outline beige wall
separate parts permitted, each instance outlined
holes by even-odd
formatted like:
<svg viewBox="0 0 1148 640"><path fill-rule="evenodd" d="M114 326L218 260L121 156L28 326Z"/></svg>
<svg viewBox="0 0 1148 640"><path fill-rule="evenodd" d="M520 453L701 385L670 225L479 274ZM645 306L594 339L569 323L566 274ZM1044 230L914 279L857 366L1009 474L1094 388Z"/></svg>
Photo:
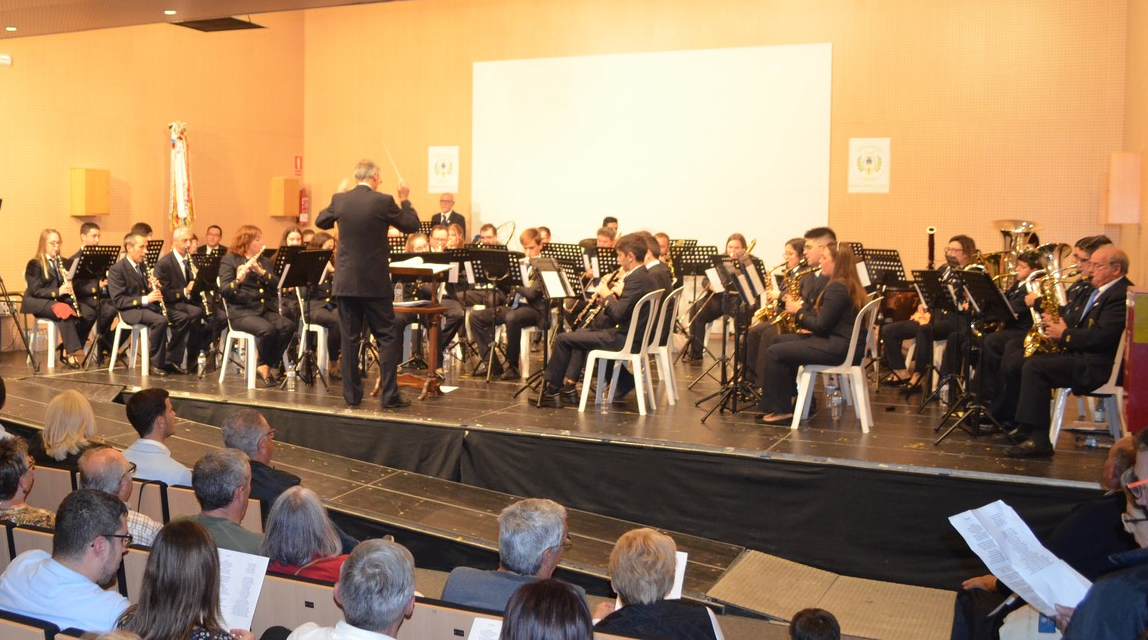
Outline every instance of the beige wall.
<svg viewBox="0 0 1148 640"><path fill-rule="evenodd" d="M90 219L102 226L105 244L117 244L135 221L148 221L162 238L168 239L167 209L169 166L167 122L182 120L188 124L191 170L200 236L208 224L218 223L229 233L241 221L256 221L277 244L282 221L267 219L270 176L292 175L294 155L303 153L302 13L261 16L259 22L271 28L228 33L206 34L169 25L154 25L4 41L3 52L13 56L14 65L0 70L0 195L5 201L0 216L5 250L0 255L0 269L10 289L23 290L23 269L44 227L55 227L64 235L65 253L77 249L79 224ZM69 216L69 167L107 168L111 176L111 214L84 219Z"/></svg>
<svg viewBox="0 0 1148 640"><path fill-rule="evenodd" d="M1148 83L1144 82L1148 75L1148 2L1130 2L1127 31L1126 99L1125 106L1126 117L1124 139L1124 149L1148 156ZM1124 227L1121 243L1131 258L1130 276L1132 281L1142 287L1148 285L1148 270L1144 249L1148 240L1141 225ZM1148 213L1148 173L1141 173L1141 221L1145 220Z"/></svg>

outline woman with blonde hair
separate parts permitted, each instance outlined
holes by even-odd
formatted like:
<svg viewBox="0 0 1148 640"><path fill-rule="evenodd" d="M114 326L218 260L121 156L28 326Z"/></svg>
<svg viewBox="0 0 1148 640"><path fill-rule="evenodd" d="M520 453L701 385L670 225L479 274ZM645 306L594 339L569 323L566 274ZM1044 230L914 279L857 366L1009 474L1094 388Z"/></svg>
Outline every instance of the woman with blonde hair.
<svg viewBox="0 0 1148 640"><path fill-rule="evenodd" d="M61 253L62 237L57 230L48 228L41 231L36 253L27 263L25 273L26 289L21 303L20 312L51 321L55 323L64 347L59 357L69 368L79 369L87 336L96 319L79 315L80 310L70 281L66 280L68 266Z"/></svg>
<svg viewBox="0 0 1148 640"><path fill-rule="evenodd" d="M91 444L91 439L96 435L96 422L92 406L85 396L74 390L67 390L55 396L50 402L46 412L44 430L30 442L30 452L36 463L47 466L77 469L80 456Z"/></svg>
<svg viewBox="0 0 1148 640"><path fill-rule="evenodd" d="M338 582L340 570L348 555L341 554L342 543L326 511L318 497L313 491L297 485L287 490L275 500L267 520L263 542L260 547L260 554L270 558L268 572L299 576L331 582Z"/></svg>

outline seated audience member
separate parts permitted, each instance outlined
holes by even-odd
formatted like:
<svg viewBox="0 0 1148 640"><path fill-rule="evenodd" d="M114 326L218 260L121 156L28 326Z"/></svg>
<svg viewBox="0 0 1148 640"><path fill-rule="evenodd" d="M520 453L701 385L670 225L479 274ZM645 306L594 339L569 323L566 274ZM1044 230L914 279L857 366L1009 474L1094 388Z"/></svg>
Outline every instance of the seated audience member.
<svg viewBox="0 0 1148 640"><path fill-rule="evenodd" d="M561 559L568 537L565 507L546 499L526 499L511 505L503 510L499 517L499 542L500 564L498 570L482 570L460 566L451 572L443 589L442 601L494 611L502 611L513 592L521 585L550 578ZM584 590L575 586L584 599Z"/></svg>
<svg viewBox="0 0 1148 640"><path fill-rule="evenodd" d="M823 609L807 608L796 613L790 622L789 633L790 640L840 640L841 634L839 623L833 614Z"/></svg>
<svg viewBox="0 0 1148 640"><path fill-rule="evenodd" d="M49 528L54 526L55 516L52 512L26 504L26 496L33 488L35 463L29 455L26 442L17 435L0 441L0 521L21 525L31 525Z"/></svg>
<svg viewBox="0 0 1148 640"><path fill-rule="evenodd" d="M343 608L344 618L333 627L320 627L314 623L304 623L291 634L288 640L333 640L368 639L387 640L395 638L405 618L414 612L414 561L409 551L400 544L388 540L374 539L360 543L344 563L334 590L334 599Z"/></svg>
<svg viewBox="0 0 1148 640"><path fill-rule="evenodd" d="M220 571L218 550L211 536L203 526L191 520L176 520L165 525L157 536L147 562L137 603L130 606L119 618L117 624L120 628L137 633L145 640L255 640L252 632L242 629L225 630L220 608Z"/></svg>
<svg viewBox="0 0 1148 640"><path fill-rule="evenodd" d="M241 523L247 511L251 489L251 470L246 453L233 449L224 449L209 452L195 464L192 476L192 484L196 498L203 510L193 518L210 532L218 547L257 555L264 536L241 527Z"/></svg>
<svg viewBox="0 0 1148 640"><path fill-rule="evenodd" d="M549 579L523 585L515 591L507 603L499 640L593 640L593 623L585 599L572 585L556 579Z"/></svg>
<svg viewBox="0 0 1148 640"><path fill-rule="evenodd" d="M126 411L129 422L141 437L124 451L125 457L136 466L135 478L160 481L170 485L191 486L191 470L173 459L165 441L175 433L175 413L170 400L168 391L158 388L149 388L135 393L126 401Z"/></svg>
<svg viewBox="0 0 1148 640"><path fill-rule="evenodd" d="M129 501L134 489L133 474L133 466L118 449L102 445L96 445L85 450L80 457L78 467L80 488L99 490L116 496L128 506L127 519L129 531L135 543L144 546L151 546L162 525L149 517L132 509Z"/></svg>
<svg viewBox="0 0 1148 640"><path fill-rule="evenodd" d="M75 628L95 632L104 632L113 629L118 618L128 605L128 601L114 589L106 590L100 587L113 581L131 539L126 523L126 506L115 497L100 491L81 489L70 493L60 504L53 539L51 554L41 550L30 550L16 556L0 578L0 609L45 620L62 628Z"/></svg>
<svg viewBox="0 0 1148 640"><path fill-rule="evenodd" d="M46 412L44 428L39 437L33 438L29 445L31 455L37 464L75 470L81 453L90 445L90 439L94 437L96 430L95 416L89 401L81 394L74 390L67 390L55 396L50 402Z"/></svg>
<svg viewBox="0 0 1148 640"><path fill-rule="evenodd" d="M333 524L317 495L311 490L297 486L287 490L275 501L266 524L263 542L259 553L271 559L268 570L272 572L334 582L338 581L339 571L347 557L342 551L342 544Z"/></svg>
<svg viewBox="0 0 1148 640"><path fill-rule="evenodd" d="M623 607L612 612L613 603L605 602L594 613L604 615L594 627L595 631L616 635L661 638L667 640L700 640L706 638L720 640L723 636L716 618L708 607L678 599L666 599L674 581L677 547L671 537L649 528L640 528L625 533L617 540L609 560L609 574L614 591L618 593Z"/></svg>

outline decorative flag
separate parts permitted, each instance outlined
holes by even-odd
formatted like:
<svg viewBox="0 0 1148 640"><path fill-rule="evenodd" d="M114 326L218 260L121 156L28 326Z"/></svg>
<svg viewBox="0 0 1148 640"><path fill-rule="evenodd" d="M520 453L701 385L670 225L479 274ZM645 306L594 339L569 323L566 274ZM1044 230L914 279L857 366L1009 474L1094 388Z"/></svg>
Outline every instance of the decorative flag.
<svg viewBox="0 0 1148 640"><path fill-rule="evenodd" d="M172 228L191 226L194 220L194 208L192 190L189 172L189 158L186 135L186 124L182 122L174 122L169 124L171 152L170 160L171 168L169 217Z"/></svg>

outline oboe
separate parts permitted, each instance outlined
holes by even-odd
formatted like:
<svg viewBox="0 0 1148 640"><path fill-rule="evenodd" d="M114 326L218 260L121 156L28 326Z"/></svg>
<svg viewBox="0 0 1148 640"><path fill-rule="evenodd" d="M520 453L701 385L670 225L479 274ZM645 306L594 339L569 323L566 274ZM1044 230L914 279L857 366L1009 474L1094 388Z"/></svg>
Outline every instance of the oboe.
<svg viewBox="0 0 1148 640"><path fill-rule="evenodd" d="M56 267L61 279L63 285L68 285L69 283L68 275L61 257L58 253L55 255ZM81 309L74 289L70 297L71 297L71 305L73 308L77 317L82 317Z"/></svg>

